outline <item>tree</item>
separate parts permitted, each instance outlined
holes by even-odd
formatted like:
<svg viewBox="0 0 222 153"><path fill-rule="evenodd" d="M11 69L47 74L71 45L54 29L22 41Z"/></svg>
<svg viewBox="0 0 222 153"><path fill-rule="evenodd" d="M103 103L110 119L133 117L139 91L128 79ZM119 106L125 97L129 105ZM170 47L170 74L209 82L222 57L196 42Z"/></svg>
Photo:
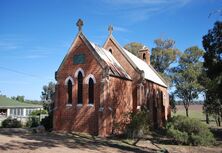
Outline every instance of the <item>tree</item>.
<svg viewBox="0 0 222 153"><path fill-rule="evenodd" d="M209 30L207 34L203 36L203 41L202 41L204 49L205 49L204 60L204 65L206 76L207 77L209 78L207 83L205 84L206 92L206 100L204 106L206 110L207 111L212 115L215 117L218 126L220 126L220 124L222 116L222 22L217 21L214 25L214 28Z"/></svg>
<svg viewBox="0 0 222 153"><path fill-rule="evenodd" d="M172 112L176 113L177 110L176 105L175 97L173 93L170 93L169 95L169 99L171 110Z"/></svg>
<svg viewBox="0 0 222 153"><path fill-rule="evenodd" d="M25 102L25 97L23 96L19 96L19 95L15 97L14 96L10 98L12 99L15 100L22 102Z"/></svg>
<svg viewBox="0 0 222 153"><path fill-rule="evenodd" d="M185 50L180 59L178 65L174 70L175 73L174 78L175 87L176 87L175 93L178 98L182 100L186 111L186 116L190 116L188 114L189 105L194 102L194 100L198 98L200 91L201 93L202 87L200 83L199 83L198 79L201 74L202 70L202 62L200 62L200 60L203 54L203 51L196 46L194 46Z"/></svg>
<svg viewBox="0 0 222 153"><path fill-rule="evenodd" d="M43 88L43 89L42 93L41 98L43 102L44 109L48 110L48 112L51 112L53 108L54 97L55 91L55 83L51 82L49 82L48 85L44 85Z"/></svg>
<svg viewBox="0 0 222 153"><path fill-rule="evenodd" d="M207 89L210 83L210 79L207 77L206 72L203 68L202 71L202 72L198 79L200 84L203 86L202 91L204 99L203 113L204 112L206 116L206 123L209 124L209 111L207 107L206 108L205 104L207 100L206 96L207 92Z"/></svg>
<svg viewBox="0 0 222 153"><path fill-rule="evenodd" d="M207 76L212 80L214 80L216 83L214 85L215 90L217 94L216 93L216 97L220 99L221 102L222 98L222 56L222 22L218 22L220 21L216 22L213 29L209 30L207 35L203 36L203 46L206 52L205 53L203 57L204 57L204 68L205 66Z"/></svg>
<svg viewBox="0 0 222 153"><path fill-rule="evenodd" d="M51 82L49 82L48 85L44 85L43 88L43 89L42 93L41 98L43 101L43 105L44 109L46 109L47 110L49 115L42 120L41 123L47 130L51 130L53 126L53 113L54 103L55 87L55 83Z"/></svg>
<svg viewBox="0 0 222 153"><path fill-rule="evenodd" d="M140 43L136 42L132 42L127 44L124 46L124 48L132 53L138 57L138 51L143 48L144 45Z"/></svg>
<svg viewBox="0 0 222 153"><path fill-rule="evenodd" d="M153 41L156 45L156 47L154 48L152 48L151 63L152 65L160 74L167 82L170 86L171 85L172 79L172 64L177 62L178 57L180 56L180 52L179 50L175 48L175 41L171 39L164 40L160 38L157 39Z"/></svg>

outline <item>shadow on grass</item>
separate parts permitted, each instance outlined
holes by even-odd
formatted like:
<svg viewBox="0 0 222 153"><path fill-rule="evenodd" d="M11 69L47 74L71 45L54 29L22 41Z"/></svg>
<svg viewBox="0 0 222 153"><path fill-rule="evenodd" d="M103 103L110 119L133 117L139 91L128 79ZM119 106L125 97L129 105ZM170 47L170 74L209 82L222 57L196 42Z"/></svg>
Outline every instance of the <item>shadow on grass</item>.
<svg viewBox="0 0 222 153"><path fill-rule="evenodd" d="M16 140L16 138L7 143L4 143L0 144L0 153L2 149L3 151L8 150L14 150L23 149L34 150L38 149L42 147L51 148L62 146L75 149L87 149L94 150L102 152L105 152L103 147L109 147L113 148L118 149L118 152L133 152L138 153L136 152L143 153L155 152L159 150L157 150L150 148L139 147L124 143L118 140L108 139L91 136L86 134L74 133L54 133L56 132L37 134L33 134L30 130L26 129L1 129L0 131L0 135L3 135L9 137L9 139L16 136L23 139Z"/></svg>
<svg viewBox="0 0 222 153"><path fill-rule="evenodd" d="M213 134L216 140L216 146L222 146L222 127L216 127L212 128L211 126L210 130Z"/></svg>

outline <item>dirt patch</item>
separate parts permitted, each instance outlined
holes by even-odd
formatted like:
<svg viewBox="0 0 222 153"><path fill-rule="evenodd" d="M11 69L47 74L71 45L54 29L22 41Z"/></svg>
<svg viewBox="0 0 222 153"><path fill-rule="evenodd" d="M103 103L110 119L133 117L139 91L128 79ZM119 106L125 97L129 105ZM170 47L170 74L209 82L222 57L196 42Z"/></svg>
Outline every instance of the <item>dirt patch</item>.
<svg viewBox="0 0 222 153"><path fill-rule="evenodd" d="M66 152L89 153L87 152L94 153L145 153L160 152L164 150L164 148L170 152L175 153L186 153L190 152L195 153L211 153L209 152L218 153L222 153L222 146L208 147L195 147L187 146L169 145L165 140L161 141L156 141L155 137L145 140L139 141L139 143L135 146L128 144L121 140L107 139L92 136L84 134L76 133L53 133L33 134L30 130L26 129L0 129L0 152L3 153L64 153Z"/></svg>
<svg viewBox="0 0 222 153"><path fill-rule="evenodd" d="M95 153L99 152L106 153L112 153L119 152L123 153L134 152L139 152L143 153L154 152L158 151L157 149L153 148L132 146L121 142L122 141L108 139L104 139L87 135L78 134L74 133L55 133L33 134L31 131L22 129L0 129L0 153L16 153L20 152L25 153L53 153L76 152L80 153L89 152Z"/></svg>

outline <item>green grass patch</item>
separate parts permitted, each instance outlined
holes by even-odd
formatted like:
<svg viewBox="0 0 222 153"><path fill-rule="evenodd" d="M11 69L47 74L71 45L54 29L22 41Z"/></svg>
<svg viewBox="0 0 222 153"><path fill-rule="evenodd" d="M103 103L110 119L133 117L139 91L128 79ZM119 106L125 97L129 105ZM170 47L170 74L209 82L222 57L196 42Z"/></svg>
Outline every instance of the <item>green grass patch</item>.
<svg viewBox="0 0 222 153"><path fill-rule="evenodd" d="M206 117L202 110L189 110L189 117L192 118L197 119L204 123L206 123ZM185 109L179 109L175 112L177 113L172 113L172 116L183 115L181 116L186 116L186 112ZM216 126L215 120L214 119L211 115L209 118L210 122L209 126L211 127L212 126ZM193 105L189 106L192 107L192 106Z"/></svg>

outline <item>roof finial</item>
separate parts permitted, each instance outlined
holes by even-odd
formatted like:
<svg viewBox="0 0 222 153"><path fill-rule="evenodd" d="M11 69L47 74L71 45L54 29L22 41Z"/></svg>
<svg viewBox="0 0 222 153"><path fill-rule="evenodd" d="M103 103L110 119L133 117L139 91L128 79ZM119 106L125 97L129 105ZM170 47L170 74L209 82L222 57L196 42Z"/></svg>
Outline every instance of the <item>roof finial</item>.
<svg viewBox="0 0 222 153"><path fill-rule="evenodd" d="M80 19L79 19L76 24L78 26L78 30L81 31L82 31L83 21Z"/></svg>
<svg viewBox="0 0 222 153"><path fill-rule="evenodd" d="M113 30L113 26L111 25L109 25L108 30L110 35L112 35Z"/></svg>

